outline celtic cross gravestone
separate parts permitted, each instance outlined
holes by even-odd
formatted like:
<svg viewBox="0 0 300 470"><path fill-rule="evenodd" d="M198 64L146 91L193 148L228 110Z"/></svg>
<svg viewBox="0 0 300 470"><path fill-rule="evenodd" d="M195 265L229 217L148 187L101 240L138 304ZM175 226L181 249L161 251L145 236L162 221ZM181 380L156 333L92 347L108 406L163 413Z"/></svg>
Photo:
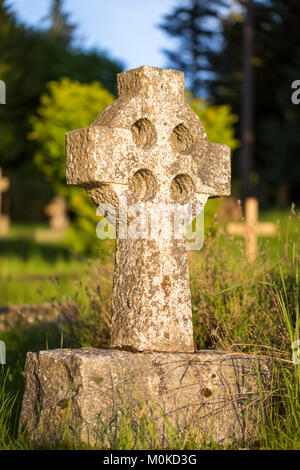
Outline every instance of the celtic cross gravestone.
<svg viewBox="0 0 300 470"><path fill-rule="evenodd" d="M97 206L107 209L107 218L116 225L117 243L112 298L111 348L107 349L84 348L75 350L61 349L27 354L25 371L26 385L20 421L20 429L28 428L30 439L36 443L58 440L68 432L68 438L108 448L112 427L118 431L121 422L134 422L132 429L138 429L145 416L147 429L152 425L162 445L169 445L167 421L176 429L176 435L184 441L191 435L211 438L220 443L251 439L257 437L260 409L257 405L269 383L270 372L268 359L223 351L194 351L190 293L186 247L184 231L177 236L151 216L167 210L169 206L194 206L196 214L201 211L208 197L230 194L230 154L228 146L209 143L202 123L184 100L183 73L173 70L164 70L145 66L118 75L118 99L104 110L89 127L67 133L67 183L84 187ZM149 225L160 236L156 236L134 225L136 204L142 210L141 203L145 210L137 225Z"/></svg>
<svg viewBox="0 0 300 470"><path fill-rule="evenodd" d="M119 99L100 114L90 127L67 133L67 184L84 186L96 205L106 202L117 206L120 195L131 203L143 203L150 208L157 207L157 213L163 207L174 204L200 204L196 207L202 208L209 196L229 195L230 191L230 150L226 145L209 143L203 125L184 99L184 77L182 72L145 66L118 75L118 91ZM148 350L165 351L194 351L191 303L189 283L188 263L184 237L175 239L170 234L155 239L118 239L112 297L112 318L111 337L112 347L127 348L140 351Z"/></svg>

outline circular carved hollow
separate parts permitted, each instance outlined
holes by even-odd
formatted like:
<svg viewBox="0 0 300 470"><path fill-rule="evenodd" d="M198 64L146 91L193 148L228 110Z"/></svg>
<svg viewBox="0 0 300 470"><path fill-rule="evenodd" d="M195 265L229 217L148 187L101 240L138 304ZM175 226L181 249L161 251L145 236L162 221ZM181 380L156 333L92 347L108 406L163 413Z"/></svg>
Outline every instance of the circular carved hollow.
<svg viewBox="0 0 300 470"><path fill-rule="evenodd" d="M149 119L145 118L141 118L134 123L131 128L132 136L135 143L138 148L147 149L157 142L157 135L155 127Z"/></svg>
<svg viewBox="0 0 300 470"><path fill-rule="evenodd" d="M135 199L139 202L146 202L154 199L157 193L157 182L155 177L151 171L146 169L141 169L136 172L133 177L129 185L130 190Z"/></svg>
<svg viewBox="0 0 300 470"><path fill-rule="evenodd" d="M178 174L173 180L171 184L171 193L172 199L176 202L180 204L185 204L191 200L195 192L195 187L194 183L192 179L189 175L183 174Z"/></svg>
<svg viewBox="0 0 300 470"><path fill-rule="evenodd" d="M187 127L182 123L181 123L174 128L171 135L171 142L174 149L178 152L182 154L185 154L190 153L193 147L193 143L194 143L192 135Z"/></svg>

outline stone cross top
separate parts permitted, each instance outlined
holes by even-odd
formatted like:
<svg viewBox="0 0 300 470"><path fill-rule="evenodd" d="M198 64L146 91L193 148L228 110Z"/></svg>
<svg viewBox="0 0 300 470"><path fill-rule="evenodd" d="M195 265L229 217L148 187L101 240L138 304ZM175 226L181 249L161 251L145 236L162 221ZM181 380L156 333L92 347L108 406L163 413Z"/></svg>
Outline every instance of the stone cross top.
<svg viewBox="0 0 300 470"><path fill-rule="evenodd" d="M96 205L106 202L118 207L120 196L125 197L129 203L143 203L151 205L182 204L198 201L205 203L208 197L230 195L230 151L227 146L209 142L203 126L196 115L184 101L184 73L174 70L144 66L118 74L118 99L104 110L89 127L68 132L66 141L67 161L67 183L84 187ZM184 236L179 239L162 237L157 239L124 239L118 236L118 229L112 299L111 347L136 351L192 352L194 348L188 265Z"/></svg>

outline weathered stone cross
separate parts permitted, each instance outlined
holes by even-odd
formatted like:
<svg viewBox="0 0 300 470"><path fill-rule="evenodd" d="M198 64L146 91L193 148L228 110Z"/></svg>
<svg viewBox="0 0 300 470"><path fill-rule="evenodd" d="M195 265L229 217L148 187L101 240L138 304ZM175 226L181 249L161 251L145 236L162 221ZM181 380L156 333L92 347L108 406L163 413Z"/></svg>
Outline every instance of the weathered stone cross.
<svg viewBox="0 0 300 470"><path fill-rule="evenodd" d="M182 204L200 201L204 205L208 197L230 194L230 151L227 146L209 142L203 126L196 115L184 101L184 73L173 70L143 66L118 75L118 99L104 110L89 127L72 131L67 134L66 146L67 156L67 183L85 187L95 204L108 203L118 207L119 196L126 197L130 204L142 202L149 205L166 205L172 203ZM134 239L122 239L117 231L117 243L112 298L111 347L140 351L192 352L194 348L188 264L184 238Z"/></svg>
<svg viewBox="0 0 300 470"><path fill-rule="evenodd" d="M0 235L6 235L9 231L9 216L7 215L2 214L2 193L7 191L9 188L9 180L6 176L4 179L2 176L2 169L0 166Z"/></svg>
<svg viewBox="0 0 300 470"><path fill-rule="evenodd" d="M257 199L253 198L247 198L245 204L245 217L246 221L245 224L239 223L229 223L227 227L227 232L232 235L239 235L245 237L246 246L245 252L247 259L251 262L255 261L257 254L257 240L258 236L271 236L275 235L276 231L276 226L272 223L269 222L261 223L258 222L258 203Z"/></svg>

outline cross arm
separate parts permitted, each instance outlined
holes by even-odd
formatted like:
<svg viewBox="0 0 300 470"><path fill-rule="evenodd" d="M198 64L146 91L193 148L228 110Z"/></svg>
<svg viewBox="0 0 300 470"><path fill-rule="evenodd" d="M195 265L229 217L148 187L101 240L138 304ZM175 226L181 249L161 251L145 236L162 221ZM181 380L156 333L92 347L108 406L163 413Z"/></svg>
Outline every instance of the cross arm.
<svg viewBox="0 0 300 470"><path fill-rule="evenodd" d="M227 225L227 230L228 234L232 235L243 236L247 233L247 227L246 225L241 223L236 223L232 222Z"/></svg>
<svg viewBox="0 0 300 470"><path fill-rule="evenodd" d="M227 145L214 143L210 143L205 157L200 159L198 163L198 173L200 177L201 183L198 184L197 192L204 192L211 197L217 197L230 195L231 187L231 172L230 149Z"/></svg>
<svg viewBox="0 0 300 470"><path fill-rule="evenodd" d="M277 230L276 231L276 227L273 223L269 222L259 222L257 226L258 234L260 235L267 236L271 236L276 234Z"/></svg>
<svg viewBox="0 0 300 470"><path fill-rule="evenodd" d="M84 186L101 182L127 184L129 176L133 170L135 162L133 156L133 150L129 130L118 128L111 128L107 126L92 126L75 130L67 132L66 139L67 172L66 170L67 183L73 185Z"/></svg>

